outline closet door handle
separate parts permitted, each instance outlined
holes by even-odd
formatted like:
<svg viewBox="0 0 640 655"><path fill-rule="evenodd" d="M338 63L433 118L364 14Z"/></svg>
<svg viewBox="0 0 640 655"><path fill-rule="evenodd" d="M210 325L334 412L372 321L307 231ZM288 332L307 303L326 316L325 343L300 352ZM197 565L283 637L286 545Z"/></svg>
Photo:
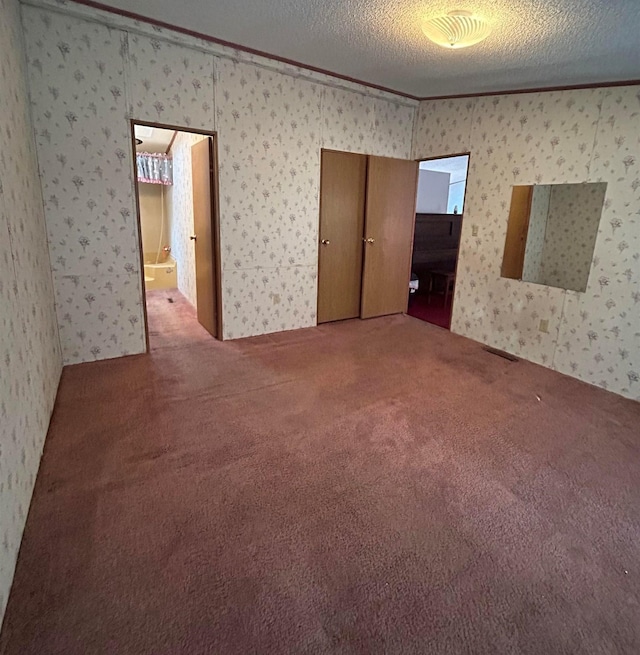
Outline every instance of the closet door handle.
<svg viewBox="0 0 640 655"><path fill-rule="evenodd" d="M330 240L326 239L322 239L321 242L322 245L328 245L330 244Z"/></svg>
<svg viewBox="0 0 640 655"><path fill-rule="evenodd" d="M375 239L373 238L363 238L363 242L371 245L375 243Z"/></svg>
<svg viewBox="0 0 640 655"><path fill-rule="evenodd" d="M196 241L197 240L197 236L195 235L191 235L190 238L190 240Z"/></svg>

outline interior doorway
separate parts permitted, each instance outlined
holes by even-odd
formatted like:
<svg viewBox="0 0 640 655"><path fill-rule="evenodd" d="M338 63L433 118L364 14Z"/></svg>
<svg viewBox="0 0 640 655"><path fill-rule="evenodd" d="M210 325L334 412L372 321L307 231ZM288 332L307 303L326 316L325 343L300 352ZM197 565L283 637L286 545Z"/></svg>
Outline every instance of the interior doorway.
<svg viewBox="0 0 640 655"><path fill-rule="evenodd" d="M462 223L469 161L469 153L464 153L420 161L416 205L415 228L413 246L409 305L407 314L450 330Z"/></svg>
<svg viewBox="0 0 640 655"><path fill-rule="evenodd" d="M155 328L153 312L161 303L176 303L176 307L192 307L201 326L213 337L222 338L222 322L221 301L216 137L214 133L161 124L132 121L132 136L135 146L134 178L140 240L140 251L145 307L147 350L153 347L154 331L161 325L167 325L166 312Z"/></svg>

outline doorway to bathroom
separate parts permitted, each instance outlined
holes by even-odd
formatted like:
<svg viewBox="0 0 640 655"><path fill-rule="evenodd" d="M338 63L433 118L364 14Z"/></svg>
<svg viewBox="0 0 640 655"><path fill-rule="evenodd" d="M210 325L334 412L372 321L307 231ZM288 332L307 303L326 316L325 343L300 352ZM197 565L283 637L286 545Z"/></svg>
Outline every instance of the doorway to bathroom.
<svg viewBox="0 0 640 655"><path fill-rule="evenodd" d="M179 329L184 322L197 322L211 337L222 338L218 203L216 134L161 124L131 121L132 135L135 145L135 185L146 321L147 349L158 345L163 332Z"/></svg>
<svg viewBox="0 0 640 655"><path fill-rule="evenodd" d="M465 153L420 161L418 178L409 303L407 314L450 330L453 303L469 161L469 154Z"/></svg>

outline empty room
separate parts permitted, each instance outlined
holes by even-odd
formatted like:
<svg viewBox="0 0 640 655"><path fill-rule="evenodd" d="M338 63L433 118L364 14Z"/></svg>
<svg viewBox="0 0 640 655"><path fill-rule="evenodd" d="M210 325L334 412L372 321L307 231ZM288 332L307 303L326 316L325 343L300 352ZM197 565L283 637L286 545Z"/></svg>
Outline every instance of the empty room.
<svg viewBox="0 0 640 655"><path fill-rule="evenodd" d="M640 653L640 9L635 0L610 3L541 0L442 2L237 0L233 2L0 0L0 655L329 653L458 654Z"/></svg>

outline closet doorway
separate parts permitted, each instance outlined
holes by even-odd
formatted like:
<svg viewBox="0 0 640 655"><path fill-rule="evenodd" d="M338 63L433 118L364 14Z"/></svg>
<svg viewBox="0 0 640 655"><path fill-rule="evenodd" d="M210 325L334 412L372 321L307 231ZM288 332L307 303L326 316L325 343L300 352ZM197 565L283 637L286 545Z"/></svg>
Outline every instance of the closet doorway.
<svg viewBox="0 0 640 655"><path fill-rule="evenodd" d="M216 134L168 125L131 121L132 135L135 146L134 174L145 309L147 349L173 337L199 333L198 322L212 337L221 338L222 332L217 172Z"/></svg>
<svg viewBox="0 0 640 655"><path fill-rule="evenodd" d="M418 164L414 161L372 156L323 149L321 168L318 298L318 323L359 317L367 318L405 312L407 305Z"/></svg>
<svg viewBox="0 0 640 655"><path fill-rule="evenodd" d="M450 329L463 215L469 160L469 153L460 154L420 161L416 203L415 228L413 241L411 294L407 314L443 328Z"/></svg>

